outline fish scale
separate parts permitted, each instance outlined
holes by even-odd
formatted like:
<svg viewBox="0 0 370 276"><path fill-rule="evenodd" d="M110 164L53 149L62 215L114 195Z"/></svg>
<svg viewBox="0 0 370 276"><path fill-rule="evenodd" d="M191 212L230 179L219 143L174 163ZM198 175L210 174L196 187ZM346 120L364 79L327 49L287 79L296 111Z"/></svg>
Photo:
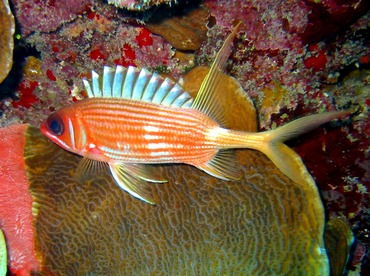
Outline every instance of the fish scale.
<svg viewBox="0 0 370 276"><path fill-rule="evenodd" d="M194 114L195 110L187 109L177 109L131 101L117 101L114 99L105 99L93 98L77 107L75 104L75 111L84 121L89 127L88 140L97 141L105 141L102 151L112 159L123 160L134 163L140 162L141 163L194 163L195 165L206 161L206 159L215 154L216 148L211 146L211 142L205 138L209 128L217 127L217 124L203 114ZM165 161L157 156L159 152L167 152ZM161 139L147 139L148 135L159 137ZM123 150L124 145L129 145L130 150ZM155 148L149 146L154 144L161 145ZM152 127L152 131L148 131L148 126ZM196 147L197 151L193 152ZM110 152L107 154L103 151Z"/></svg>

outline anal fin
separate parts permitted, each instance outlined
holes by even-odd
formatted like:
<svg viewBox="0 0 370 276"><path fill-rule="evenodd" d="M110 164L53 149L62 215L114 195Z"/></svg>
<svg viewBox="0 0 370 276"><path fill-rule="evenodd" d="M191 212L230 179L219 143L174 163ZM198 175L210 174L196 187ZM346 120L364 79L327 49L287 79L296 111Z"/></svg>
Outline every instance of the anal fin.
<svg viewBox="0 0 370 276"><path fill-rule="evenodd" d="M206 163L196 167L213 176L227 181L232 180L240 180L242 176L241 170L236 158L234 150L220 150L213 159Z"/></svg>
<svg viewBox="0 0 370 276"><path fill-rule="evenodd" d="M146 173L142 173L138 175L135 175L135 172L139 172L140 168L136 165L117 164L109 164L110 170L115 181L119 187L135 197L146 202L154 205L155 203L153 199L149 194L147 190L148 185L146 181ZM157 180L154 182L164 182L164 180ZM151 181L154 181L155 178L151 178Z"/></svg>

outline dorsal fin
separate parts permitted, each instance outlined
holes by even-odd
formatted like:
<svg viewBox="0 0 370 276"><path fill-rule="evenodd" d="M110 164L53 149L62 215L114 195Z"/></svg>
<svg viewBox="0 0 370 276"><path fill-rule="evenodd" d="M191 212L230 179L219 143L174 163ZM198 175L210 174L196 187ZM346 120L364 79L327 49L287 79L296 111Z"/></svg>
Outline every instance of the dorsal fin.
<svg viewBox="0 0 370 276"><path fill-rule="evenodd" d="M106 66L104 66L102 77L93 70L91 81L84 79L83 80L84 85L89 98L99 97L110 98L121 98L135 100L139 100L174 107L189 107L192 105L193 99L187 92L183 90L180 84L174 82L170 79L161 77L159 74L151 72L144 68L140 70L140 69L130 66L127 68L118 65L116 69Z"/></svg>
<svg viewBox="0 0 370 276"><path fill-rule="evenodd" d="M223 72L226 66L227 60L231 52L232 43L235 36L239 27L240 23L239 23L225 41L222 47L218 53L212 65L210 70L204 79L202 83L198 93L191 107L200 111L204 113L212 118L221 124L224 122L223 114L221 108L218 107L216 98L217 94L214 93L217 86L220 80L220 76Z"/></svg>

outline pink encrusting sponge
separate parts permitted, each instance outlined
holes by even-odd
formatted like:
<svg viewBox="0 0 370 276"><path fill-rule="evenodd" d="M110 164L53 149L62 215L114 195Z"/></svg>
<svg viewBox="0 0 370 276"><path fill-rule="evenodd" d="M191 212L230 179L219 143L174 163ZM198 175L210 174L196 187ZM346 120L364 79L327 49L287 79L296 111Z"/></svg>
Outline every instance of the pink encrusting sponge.
<svg viewBox="0 0 370 276"><path fill-rule="evenodd" d="M39 264L35 256L34 235L32 212L32 198L29 189L29 183L27 179L24 156L24 151L26 140L26 133L28 125L15 124L4 128L0 128L0 227L4 234L6 240L8 252L8 265L11 273L17 275L29 275L30 271L38 270Z"/></svg>

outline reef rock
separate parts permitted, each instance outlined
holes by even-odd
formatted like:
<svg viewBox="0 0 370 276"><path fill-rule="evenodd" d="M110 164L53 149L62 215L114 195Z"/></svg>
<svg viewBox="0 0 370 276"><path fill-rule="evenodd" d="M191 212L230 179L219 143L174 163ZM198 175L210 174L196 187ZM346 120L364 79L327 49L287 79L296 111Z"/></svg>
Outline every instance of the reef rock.
<svg viewBox="0 0 370 276"><path fill-rule="evenodd" d="M176 3L176 1L172 0L108 0L109 5L110 4L114 4L116 7L120 8L124 8L128 10L139 11L143 11L155 6L157 6L163 4L171 5Z"/></svg>

